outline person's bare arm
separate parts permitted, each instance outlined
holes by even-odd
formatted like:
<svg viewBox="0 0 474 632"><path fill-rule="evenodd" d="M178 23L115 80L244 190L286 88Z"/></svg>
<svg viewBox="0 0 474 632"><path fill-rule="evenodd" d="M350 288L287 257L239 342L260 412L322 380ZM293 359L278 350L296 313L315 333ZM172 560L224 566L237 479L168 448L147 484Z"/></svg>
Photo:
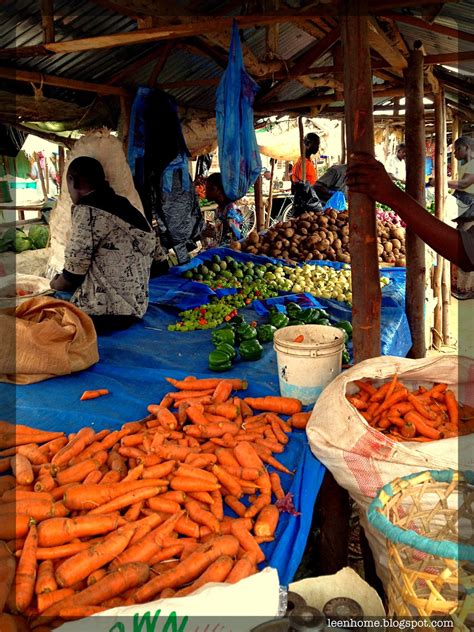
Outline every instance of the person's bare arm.
<svg viewBox="0 0 474 632"><path fill-rule="evenodd" d="M451 180L447 183L449 188L460 190L464 190L474 183L474 174L466 173L461 180Z"/></svg>
<svg viewBox="0 0 474 632"><path fill-rule="evenodd" d="M350 192L363 193L384 204L391 207L421 239L443 257L451 261L465 271L474 271L474 265L470 260L465 250L459 231L449 226L426 211L420 204L394 184L382 165L368 154L357 153L351 156L347 176L347 182Z"/></svg>

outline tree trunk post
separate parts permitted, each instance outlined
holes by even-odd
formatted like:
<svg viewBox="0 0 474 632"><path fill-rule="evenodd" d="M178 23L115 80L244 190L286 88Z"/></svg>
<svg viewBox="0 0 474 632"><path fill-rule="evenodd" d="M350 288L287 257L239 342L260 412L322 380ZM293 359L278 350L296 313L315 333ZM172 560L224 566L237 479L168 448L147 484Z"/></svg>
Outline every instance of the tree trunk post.
<svg viewBox="0 0 474 632"><path fill-rule="evenodd" d="M446 188L446 110L444 90L441 86L434 96L435 112L435 162L434 166L435 172L435 214L438 219L444 222L445 212ZM437 264L434 271L433 288L433 293L437 301L434 311L433 347L439 348L443 342L444 335L442 282L444 266L444 259L439 255L437 255Z"/></svg>
<svg viewBox="0 0 474 632"><path fill-rule="evenodd" d="M405 139L407 152L406 161L406 192L425 207L425 134L423 92L423 52L421 48L421 42L415 42L414 49L410 51L408 66L405 72L406 110L406 116ZM426 353L425 330L425 277L426 273L425 250L425 245L412 230L407 227L406 232L406 273L407 277L406 302L406 310L412 338L412 347L408 355L413 358L424 358Z"/></svg>
<svg viewBox="0 0 474 632"><path fill-rule="evenodd" d="M262 193L262 178L261 173L257 178L254 184L255 205L256 215L256 227L258 233L263 230L265 225L264 212L263 198Z"/></svg>
<svg viewBox="0 0 474 632"><path fill-rule="evenodd" d="M368 358L379 356L381 352L380 341L380 324L381 294L378 261L375 206L374 201L367 195L349 192L350 251L352 263L352 312L354 361L359 362ZM349 157L353 151L364 151L374 156L374 136L372 86L372 75L368 37L368 12L367 1L349 0L343 4L342 31L342 40L344 60L344 94L347 150ZM357 58L357 65L351 62Z"/></svg>
<svg viewBox="0 0 474 632"><path fill-rule="evenodd" d="M269 193L267 203L267 211L265 223L265 228L268 229L270 225L271 220L271 216L273 197L273 191L274 171L275 167L276 159L271 159L271 172L269 184Z"/></svg>
<svg viewBox="0 0 474 632"><path fill-rule="evenodd" d="M298 119L299 136L300 146L300 155L302 163L302 177L301 177L303 184L306 180L306 155L304 141L304 129L303 118L301 115Z"/></svg>

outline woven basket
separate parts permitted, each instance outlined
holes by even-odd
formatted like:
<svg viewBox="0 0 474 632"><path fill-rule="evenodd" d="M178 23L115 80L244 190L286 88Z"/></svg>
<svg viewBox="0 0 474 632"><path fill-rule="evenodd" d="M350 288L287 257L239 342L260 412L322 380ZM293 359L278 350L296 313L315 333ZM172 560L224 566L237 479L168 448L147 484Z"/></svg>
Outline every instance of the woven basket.
<svg viewBox="0 0 474 632"><path fill-rule="evenodd" d="M457 629L464 630L472 629L474 624L474 473L449 471L426 471L397 479L381 488L368 510L368 518L372 526L379 530L387 539L388 561L390 580L388 590L389 616L451 616Z"/></svg>

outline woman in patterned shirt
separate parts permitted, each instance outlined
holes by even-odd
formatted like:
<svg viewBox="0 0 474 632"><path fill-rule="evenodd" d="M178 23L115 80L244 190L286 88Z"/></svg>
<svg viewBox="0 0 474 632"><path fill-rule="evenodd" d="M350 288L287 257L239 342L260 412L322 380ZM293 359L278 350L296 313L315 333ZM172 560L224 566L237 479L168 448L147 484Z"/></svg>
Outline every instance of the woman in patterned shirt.
<svg viewBox="0 0 474 632"><path fill-rule="evenodd" d="M155 235L144 216L124 197L118 195L108 184L101 163L91 157L79 157L72 161L67 172L67 183L72 202L72 228L70 240L66 247L64 270L52 280L51 287L61 292L74 292L70 301L91 316L98 330L125 328L144 315L148 305L148 285L152 258L155 246Z"/></svg>

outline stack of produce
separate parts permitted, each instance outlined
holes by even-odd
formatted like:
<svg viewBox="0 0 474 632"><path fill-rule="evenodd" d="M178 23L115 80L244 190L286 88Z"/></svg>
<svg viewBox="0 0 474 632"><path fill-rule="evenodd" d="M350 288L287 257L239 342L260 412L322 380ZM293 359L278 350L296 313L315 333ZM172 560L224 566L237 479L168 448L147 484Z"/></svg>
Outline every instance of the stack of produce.
<svg viewBox="0 0 474 632"><path fill-rule="evenodd" d="M41 249L47 246L49 238L49 228L45 225L35 225L30 228L27 235L22 228L9 228L0 236L0 252L11 251L18 253L28 250Z"/></svg>
<svg viewBox="0 0 474 632"><path fill-rule="evenodd" d="M340 212L330 209L323 213L305 213L296 218L275 225L266 232L261 234L254 231L242 242L234 242L230 245L235 250L277 258L289 261L300 262L314 260L338 261L346 263L350 263L349 242L349 217L347 212ZM386 219L377 221L379 261L399 265L404 265L405 243L405 232L403 228L390 223Z"/></svg>
<svg viewBox="0 0 474 632"><path fill-rule="evenodd" d="M399 216L399 215L389 208L382 205L376 205L376 214L377 220L381 221L384 224L389 224L398 227L406 228L406 224Z"/></svg>
<svg viewBox="0 0 474 632"><path fill-rule="evenodd" d="M178 390L167 393L161 403L148 406L150 415L143 420L125 423L120 430L96 432L88 426L67 437L61 432L48 432L2 422L0 435L2 520L0 524L2 579L0 590L0 629L14 629L15 615L21 614L33 624L53 629L65 619L79 619L116 606L147 602L152 599L188 595L207 582L235 582L255 572L265 556L260 545L273 540L281 511L297 514L290 495L284 493L278 472L292 474L273 454L283 454L293 428L304 428L309 417L297 399L270 396L242 399L232 394L248 386L241 380L199 379L190 376L183 380L167 379ZM235 517L223 515L226 506ZM290 416L286 422L280 415Z"/></svg>
<svg viewBox="0 0 474 632"><path fill-rule="evenodd" d="M442 383L435 384L429 389L420 387L410 392L408 388L399 382L397 374L392 380L377 388L369 381L354 381L360 390L352 395L347 395L348 400L368 423L372 427L396 441L407 441L426 442L465 435L474 431L474 408L458 403L453 392L447 389L447 385Z"/></svg>

